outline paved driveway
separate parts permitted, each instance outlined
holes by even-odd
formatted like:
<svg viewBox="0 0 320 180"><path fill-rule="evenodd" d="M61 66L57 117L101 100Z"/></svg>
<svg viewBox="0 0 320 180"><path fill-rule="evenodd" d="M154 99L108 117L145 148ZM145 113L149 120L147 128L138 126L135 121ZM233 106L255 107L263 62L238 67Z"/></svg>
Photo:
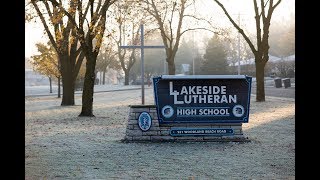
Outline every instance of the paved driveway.
<svg viewBox="0 0 320 180"><path fill-rule="evenodd" d="M286 88L282 87L283 88L277 88L270 86L265 86L265 95L268 96L280 97L291 98L295 98L295 87L290 87ZM251 90L252 94L256 94L256 87L257 86L253 85Z"/></svg>

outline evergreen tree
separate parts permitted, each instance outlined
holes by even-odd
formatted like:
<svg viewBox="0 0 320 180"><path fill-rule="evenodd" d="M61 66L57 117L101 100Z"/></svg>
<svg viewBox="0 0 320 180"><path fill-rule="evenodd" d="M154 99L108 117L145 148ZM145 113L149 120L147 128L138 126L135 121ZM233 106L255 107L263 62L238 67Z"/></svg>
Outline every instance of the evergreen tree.
<svg viewBox="0 0 320 180"><path fill-rule="evenodd" d="M220 74L227 74L227 65L228 67L227 58L227 53L223 43L221 41L217 36L213 36L209 41L206 48L206 51L203 57L204 59L201 69L202 70L201 74L213 74L211 75Z"/></svg>

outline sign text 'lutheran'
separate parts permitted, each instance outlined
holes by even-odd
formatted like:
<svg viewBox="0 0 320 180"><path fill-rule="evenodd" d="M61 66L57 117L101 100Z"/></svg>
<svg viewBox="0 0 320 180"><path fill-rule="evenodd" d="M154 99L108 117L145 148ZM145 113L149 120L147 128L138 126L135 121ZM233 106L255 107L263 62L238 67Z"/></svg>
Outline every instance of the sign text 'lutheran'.
<svg viewBox="0 0 320 180"><path fill-rule="evenodd" d="M169 83L170 95L173 96L174 104L188 104L193 103L191 104L198 103L218 104L221 103L237 103L237 95L227 95L227 87L225 86L182 86L181 89L177 89L179 90L173 88L173 83L171 80ZM182 96L181 100L177 100L179 96Z"/></svg>

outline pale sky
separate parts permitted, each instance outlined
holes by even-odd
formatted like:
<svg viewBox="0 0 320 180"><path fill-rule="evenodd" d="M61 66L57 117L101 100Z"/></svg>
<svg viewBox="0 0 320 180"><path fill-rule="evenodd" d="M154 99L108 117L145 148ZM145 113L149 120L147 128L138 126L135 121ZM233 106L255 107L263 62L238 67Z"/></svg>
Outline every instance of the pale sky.
<svg viewBox="0 0 320 180"><path fill-rule="evenodd" d="M25 57L29 57L35 54L37 54L37 49L35 45L36 43L41 42L46 43L48 40L47 35L43 34L44 30L43 25L38 23L39 24L31 23L26 23L25 26Z"/></svg>
<svg viewBox="0 0 320 180"><path fill-rule="evenodd" d="M252 0L221 0L225 7L235 20L237 20L238 15L236 14L241 13L241 23L246 25L249 29L254 28L253 9L253 4ZM37 48L36 50L35 44L39 42L46 43L48 40L47 36L44 33L43 25L39 22L35 23L25 23L25 57L29 57L37 53ZM231 26L231 24L218 5L212 0L197 0L196 3L198 4L196 13L200 13L204 16L210 16L217 20L221 23L227 26ZM272 22L277 23L287 21L291 14L295 15L295 0L282 0L278 7L276 8L272 17ZM201 32L203 33L198 33L194 36L201 36L209 34L205 33Z"/></svg>

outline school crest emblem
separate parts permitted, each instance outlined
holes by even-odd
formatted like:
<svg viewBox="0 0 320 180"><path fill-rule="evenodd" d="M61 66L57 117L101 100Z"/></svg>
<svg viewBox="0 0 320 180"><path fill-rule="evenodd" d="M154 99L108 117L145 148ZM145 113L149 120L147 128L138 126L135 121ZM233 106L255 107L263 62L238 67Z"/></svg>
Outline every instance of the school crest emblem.
<svg viewBox="0 0 320 180"><path fill-rule="evenodd" d="M142 131L148 131L150 129L152 121L151 116L150 117L149 113L145 112L143 112L139 115L138 122L139 126Z"/></svg>

